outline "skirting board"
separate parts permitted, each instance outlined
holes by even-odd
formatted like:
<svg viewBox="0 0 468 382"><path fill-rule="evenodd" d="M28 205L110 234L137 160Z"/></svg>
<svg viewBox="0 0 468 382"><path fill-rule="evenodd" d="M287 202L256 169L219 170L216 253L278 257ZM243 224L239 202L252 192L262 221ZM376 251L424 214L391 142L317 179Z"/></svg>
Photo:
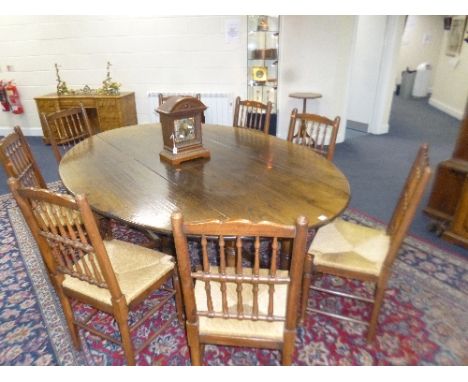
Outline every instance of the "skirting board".
<svg viewBox="0 0 468 382"><path fill-rule="evenodd" d="M387 134L389 131L390 127L389 123L383 124L381 129L377 129L377 131L373 131L371 125L366 132L374 135L380 135Z"/></svg>
<svg viewBox="0 0 468 382"><path fill-rule="evenodd" d="M463 110L458 110L438 100L431 97L429 100L429 104L434 107L441 111L446 113L455 118L459 120L462 120L463 116Z"/></svg>
<svg viewBox="0 0 468 382"><path fill-rule="evenodd" d="M22 128L23 134L26 136L43 136L42 128L40 127L32 127L30 128ZM14 128L10 127L0 127L0 136L4 136L12 132Z"/></svg>

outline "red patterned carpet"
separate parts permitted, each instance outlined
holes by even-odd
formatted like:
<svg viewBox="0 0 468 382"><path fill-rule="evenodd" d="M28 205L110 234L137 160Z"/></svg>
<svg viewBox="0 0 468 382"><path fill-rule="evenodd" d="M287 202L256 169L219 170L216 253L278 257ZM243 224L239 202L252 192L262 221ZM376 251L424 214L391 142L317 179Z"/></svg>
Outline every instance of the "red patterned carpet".
<svg viewBox="0 0 468 382"><path fill-rule="evenodd" d="M299 365L462 365L468 363L468 260L447 252L408 236L395 264L381 313L376 340L372 345L365 342L365 328L360 325L309 314L304 326L298 329L294 364ZM83 350L79 352L73 349L59 302L49 282L34 241L13 200L5 194L0 199L0 365L120 365L125 362L120 347L89 334L82 333ZM139 353L138 365L190 365L184 329L175 321L171 321L164 332ZM279 365L279 355L276 351L206 346L205 363L209 365ZM369 314L367 305L350 304L338 298L311 294L309 305L319 304L339 309L355 316ZM170 303L155 317L150 318L134 335L135 341L142 341L153 328L164 324L174 311L174 306ZM337 278L326 277L317 281L323 284L341 285L350 290L370 293L369 285L343 281ZM106 314L100 314L93 320L94 325L113 333L117 325ZM378 223L356 211L347 211L346 217L374 227ZM159 298L156 293L132 318L139 316ZM120 228L117 233L125 238L137 238L133 232ZM81 315L88 311L85 306L76 306Z"/></svg>

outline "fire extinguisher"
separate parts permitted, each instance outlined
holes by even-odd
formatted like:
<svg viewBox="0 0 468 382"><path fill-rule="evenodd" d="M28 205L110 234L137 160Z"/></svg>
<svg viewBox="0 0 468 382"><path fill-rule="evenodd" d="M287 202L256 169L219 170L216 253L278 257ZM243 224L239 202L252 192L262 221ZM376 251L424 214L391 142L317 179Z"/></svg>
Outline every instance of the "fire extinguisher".
<svg viewBox="0 0 468 382"><path fill-rule="evenodd" d="M14 81L9 81L6 87L5 88L8 98L8 100L12 108L12 112L15 114L22 114L24 111L23 107L20 100L18 91L16 85L12 82Z"/></svg>
<svg viewBox="0 0 468 382"><path fill-rule="evenodd" d="M3 80L0 80L0 102L3 108L2 110L5 111L10 111L11 108L9 103L5 87Z"/></svg>

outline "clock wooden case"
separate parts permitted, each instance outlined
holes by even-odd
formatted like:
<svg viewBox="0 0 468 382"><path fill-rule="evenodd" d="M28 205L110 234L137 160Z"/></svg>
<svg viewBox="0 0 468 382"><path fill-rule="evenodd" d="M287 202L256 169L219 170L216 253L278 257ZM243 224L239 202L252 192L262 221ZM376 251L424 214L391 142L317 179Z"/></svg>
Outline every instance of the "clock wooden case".
<svg viewBox="0 0 468 382"><path fill-rule="evenodd" d="M202 144L202 115L207 108L198 98L187 96L175 96L169 98L166 102L159 107L157 111L160 115L160 119L162 130L164 147L160 154L160 159L174 165L177 165L185 161L200 158L210 158L210 153Z"/></svg>

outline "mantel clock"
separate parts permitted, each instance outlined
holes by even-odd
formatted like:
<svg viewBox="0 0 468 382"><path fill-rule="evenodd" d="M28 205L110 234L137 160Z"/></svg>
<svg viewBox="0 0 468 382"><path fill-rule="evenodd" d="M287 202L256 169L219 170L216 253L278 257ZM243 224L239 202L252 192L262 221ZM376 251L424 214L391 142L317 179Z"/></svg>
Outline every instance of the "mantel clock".
<svg viewBox="0 0 468 382"><path fill-rule="evenodd" d="M203 113L207 108L201 101L194 97L186 96L175 96L170 98L156 110L160 115L160 120L162 128L163 140L164 147L160 154L160 159L174 165L178 165L182 162L199 158L210 158L210 152L202 146L202 138L201 123Z"/></svg>

